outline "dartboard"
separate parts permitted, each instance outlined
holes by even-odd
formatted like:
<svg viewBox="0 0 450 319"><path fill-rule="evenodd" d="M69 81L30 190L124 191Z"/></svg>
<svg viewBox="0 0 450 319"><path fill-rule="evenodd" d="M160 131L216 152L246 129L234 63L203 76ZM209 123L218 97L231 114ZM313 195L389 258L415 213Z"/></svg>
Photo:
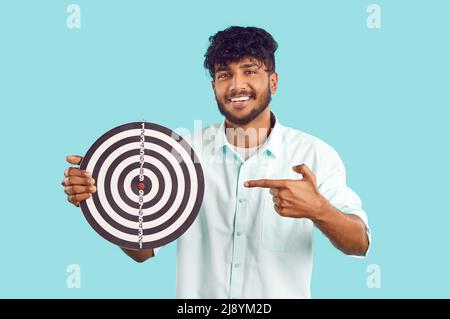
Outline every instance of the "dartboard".
<svg viewBox="0 0 450 319"><path fill-rule="evenodd" d="M160 247L180 237L190 226L197 216L203 199L204 189L204 178L200 162L190 145L179 135L167 128L157 124L145 122L134 122L119 126L102 135L90 148L82 160L80 168L89 171L96 182L97 191L88 199L79 203L84 215L91 226L103 237L113 243L122 247L135 249Z"/></svg>

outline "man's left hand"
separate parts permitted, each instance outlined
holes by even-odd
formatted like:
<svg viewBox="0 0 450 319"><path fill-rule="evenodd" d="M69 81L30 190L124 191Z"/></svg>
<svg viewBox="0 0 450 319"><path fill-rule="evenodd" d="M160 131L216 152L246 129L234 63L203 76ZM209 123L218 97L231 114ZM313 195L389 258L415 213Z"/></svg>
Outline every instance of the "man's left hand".
<svg viewBox="0 0 450 319"><path fill-rule="evenodd" d="M319 215L326 200L319 192L317 188L315 174L304 164L292 167L294 171L302 175L304 179L298 179L294 180L288 179L267 179L253 180L245 182L244 186L252 188L254 187L269 188L272 195L275 210L280 216L298 218L309 218L313 220Z"/></svg>

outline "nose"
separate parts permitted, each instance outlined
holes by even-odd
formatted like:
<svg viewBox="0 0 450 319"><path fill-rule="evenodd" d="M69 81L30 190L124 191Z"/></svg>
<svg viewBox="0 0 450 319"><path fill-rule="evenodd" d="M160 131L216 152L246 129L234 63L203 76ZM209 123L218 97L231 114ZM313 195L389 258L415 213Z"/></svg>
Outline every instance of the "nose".
<svg viewBox="0 0 450 319"><path fill-rule="evenodd" d="M247 84L245 78L245 77L238 73L234 75L229 88L229 91L233 91L233 90L238 92L242 90L246 90L247 88Z"/></svg>

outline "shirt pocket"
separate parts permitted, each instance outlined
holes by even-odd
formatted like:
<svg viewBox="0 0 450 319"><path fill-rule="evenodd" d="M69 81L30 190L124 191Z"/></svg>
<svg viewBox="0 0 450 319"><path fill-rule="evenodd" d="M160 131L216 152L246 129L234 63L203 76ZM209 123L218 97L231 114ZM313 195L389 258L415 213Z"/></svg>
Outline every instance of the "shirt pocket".
<svg viewBox="0 0 450 319"><path fill-rule="evenodd" d="M263 221L261 235L261 243L263 248L268 250L281 252L296 251L302 249L312 249L312 238L313 224L311 220L303 218L294 218L281 216L274 210L272 197L267 196L264 200L264 204Z"/></svg>

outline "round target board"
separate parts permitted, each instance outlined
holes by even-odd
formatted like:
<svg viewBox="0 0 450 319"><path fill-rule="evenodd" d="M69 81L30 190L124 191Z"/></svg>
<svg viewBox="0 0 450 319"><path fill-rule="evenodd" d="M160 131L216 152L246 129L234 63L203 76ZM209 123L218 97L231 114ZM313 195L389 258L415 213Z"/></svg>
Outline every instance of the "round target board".
<svg viewBox="0 0 450 319"><path fill-rule="evenodd" d="M121 247L135 249L160 247L180 237L191 225L197 216L203 199L204 189L204 177L200 162L193 150L183 138L166 127L149 122L134 122L119 126L107 132L92 145L81 162L80 169L89 171L96 182L97 191L88 199L79 203L83 213L91 226L104 238Z"/></svg>

